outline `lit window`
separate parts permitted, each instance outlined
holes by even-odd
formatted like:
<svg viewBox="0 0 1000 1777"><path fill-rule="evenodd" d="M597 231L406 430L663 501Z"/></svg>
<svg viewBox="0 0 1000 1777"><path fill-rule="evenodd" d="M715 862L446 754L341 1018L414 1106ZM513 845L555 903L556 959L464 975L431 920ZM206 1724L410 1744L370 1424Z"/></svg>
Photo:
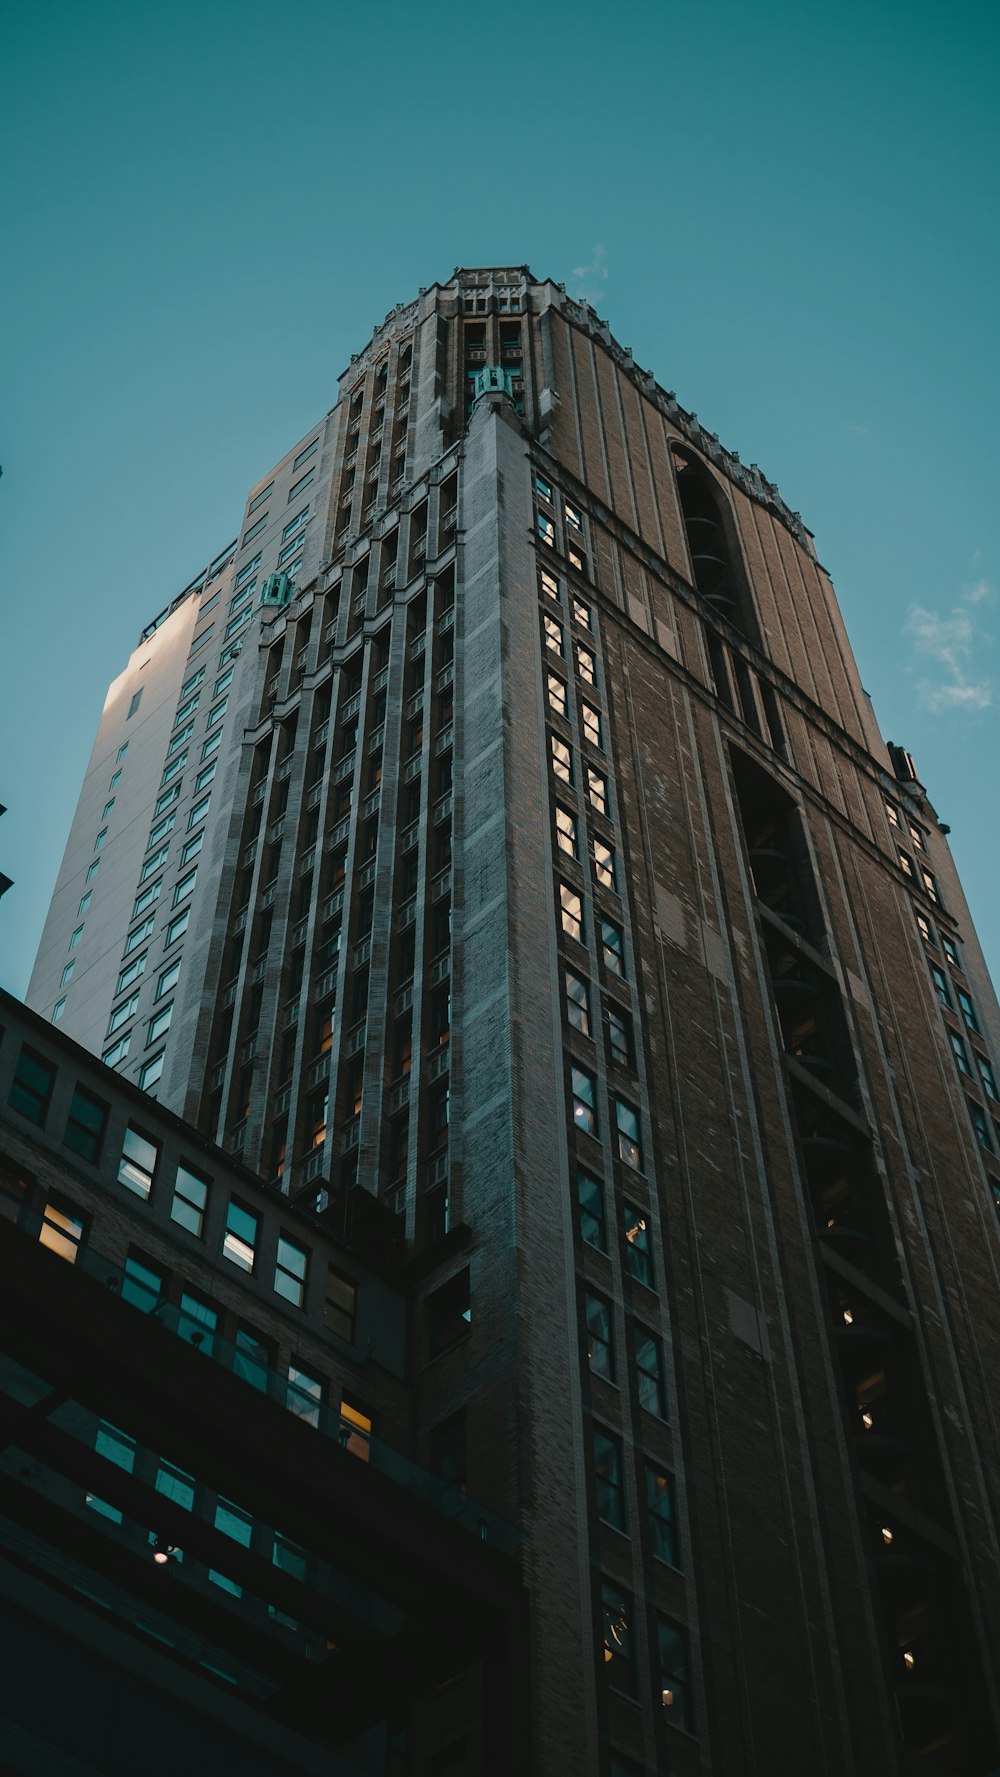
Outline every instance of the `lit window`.
<svg viewBox="0 0 1000 1777"><path fill-rule="evenodd" d="M308 1257L307 1252L281 1234L278 1239L274 1286L275 1292L296 1306L302 1307L305 1297Z"/></svg>
<svg viewBox="0 0 1000 1777"><path fill-rule="evenodd" d="M632 1067L632 1049L631 1022L629 1015L616 1006L610 1005L607 1012L609 1046L612 1058L617 1063L626 1067Z"/></svg>
<svg viewBox="0 0 1000 1777"><path fill-rule="evenodd" d="M139 1085L142 1090L147 1090L158 1081L163 1071L165 1052L161 1051L159 1055L153 1058L142 1067L139 1077Z"/></svg>
<svg viewBox="0 0 1000 1777"><path fill-rule="evenodd" d="M612 1312L609 1304L602 1298L588 1291L585 1296L585 1319L587 1356L590 1369L593 1373L614 1382L614 1370Z"/></svg>
<svg viewBox="0 0 1000 1777"><path fill-rule="evenodd" d="M112 1068L116 1066L127 1057L131 1042L131 1033L127 1033L101 1055L104 1065Z"/></svg>
<svg viewBox="0 0 1000 1777"><path fill-rule="evenodd" d="M549 706L559 715L564 718L567 716L567 688L564 682L555 674L550 672L547 676L547 690Z"/></svg>
<svg viewBox="0 0 1000 1777"><path fill-rule="evenodd" d="M889 822L894 829L900 830L900 820L898 811L896 807L893 803L886 801L884 805Z"/></svg>
<svg viewBox="0 0 1000 1777"><path fill-rule="evenodd" d="M621 978L625 978L624 959L624 940L621 928L612 921L601 919L601 929L602 952L605 969Z"/></svg>
<svg viewBox="0 0 1000 1777"><path fill-rule="evenodd" d="M113 1010L109 1022L107 1034L111 1035L124 1023L133 1016L138 1005L139 993L137 989L129 997Z"/></svg>
<svg viewBox="0 0 1000 1777"><path fill-rule="evenodd" d="M155 1015L149 1022L146 1040L147 1047L154 1042L168 1030L171 1021L173 1008L172 1003Z"/></svg>
<svg viewBox="0 0 1000 1777"><path fill-rule="evenodd" d="M45 1206L39 1238L40 1243L70 1263L75 1263L85 1235L86 1223L82 1214L66 1201L57 1197L50 1197Z"/></svg>
<svg viewBox="0 0 1000 1777"><path fill-rule="evenodd" d="M950 937L942 934L942 945L945 954L949 962L956 968L962 968L958 947Z"/></svg>
<svg viewBox="0 0 1000 1777"><path fill-rule="evenodd" d="M688 1671L687 1639L685 1629L661 1617L657 1624L657 1641L661 1698L662 1706L673 1726L692 1729L693 1722L688 1691L689 1684Z"/></svg>
<svg viewBox="0 0 1000 1777"><path fill-rule="evenodd" d="M44 1125L55 1078L55 1069L39 1055L27 1047L21 1047L7 1103L28 1120L39 1125Z"/></svg>
<svg viewBox="0 0 1000 1777"><path fill-rule="evenodd" d="M599 712L588 704L582 702L581 707L582 721L585 739L591 744L598 748L603 748L601 720Z"/></svg>
<svg viewBox="0 0 1000 1777"><path fill-rule="evenodd" d="M553 772L557 778L567 783L572 783L572 761L570 747L555 735L550 735L550 742Z"/></svg>
<svg viewBox="0 0 1000 1777"><path fill-rule="evenodd" d="M288 1363L288 1387L286 1399L288 1410L315 1427L319 1427L324 1388L322 1380L295 1363Z"/></svg>
<svg viewBox="0 0 1000 1777"><path fill-rule="evenodd" d="M534 479L535 490L541 499L547 502L551 503L552 497L552 490L551 486L544 477L536 473Z"/></svg>
<svg viewBox="0 0 1000 1777"><path fill-rule="evenodd" d="M939 901L938 889L936 879L930 871L922 870L921 875L923 885L930 899L937 904Z"/></svg>
<svg viewBox="0 0 1000 1777"><path fill-rule="evenodd" d="M339 1337L350 1343L354 1343L357 1305L357 1289L355 1284L331 1265L328 1269L324 1315L325 1326Z"/></svg>
<svg viewBox="0 0 1000 1777"><path fill-rule="evenodd" d="M259 1225L258 1218L235 1198L231 1198L227 1209L226 1226L222 1249L223 1255L240 1268L252 1274Z"/></svg>
<svg viewBox="0 0 1000 1777"><path fill-rule="evenodd" d="M136 898L131 917L136 918L158 899L162 888L162 878L145 888Z"/></svg>
<svg viewBox="0 0 1000 1777"><path fill-rule="evenodd" d="M607 1252L607 1232L603 1188L599 1180L581 1169L577 1172L577 1197L581 1240L601 1252Z"/></svg>
<svg viewBox="0 0 1000 1777"><path fill-rule="evenodd" d="M203 1233L209 1182L182 1163L178 1165L170 1218L200 1239Z"/></svg>
<svg viewBox="0 0 1000 1777"><path fill-rule="evenodd" d="M915 880L915 874L912 862L908 855L902 849L898 849L897 854L899 863L905 875L912 880Z"/></svg>
<svg viewBox="0 0 1000 1777"><path fill-rule="evenodd" d="M577 1128L593 1136L597 1136L596 1093L594 1077L584 1070L574 1066L571 1070L571 1087L574 1123Z"/></svg>
<svg viewBox="0 0 1000 1777"><path fill-rule="evenodd" d="M582 530L582 515L576 507L568 502L564 502L564 515L566 523L569 527L578 531Z"/></svg>
<svg viewBox="0 0 1000 1777"><path fill-rule="evenodd" d="M590 606L583 600L574 595L572 602L572 612L574 620L582 627L590 630L592 626L592 615Z"/></svg>
<svg viewBox="0 0 1000 1777"><path fill-rule="evenodd" d="M645 1463L647 1517L652 1555L672 1566L677 1566L677 1541L673 1483L671 1477L663 1473L653 1464Z"/></svg>
<svg viewBox="0 0 1000 1777"><path fill-rule="evenodd" d="M652 1287L652 1265L648 1217L627 1202L624 1206L624 1224L625 1244L624 1253L626 1269L634 1279L648 1287Z"/></svg>
<svg viewBox="0 0 1000 1777"><path fill-rule="evenodd" d="M596 664L594 654L578 642L576 646L576 658L578 675L583 682L592 685L596 685Z"/></svg>
<svg viewBox="0 0 1000 1777"><path fill-rule="evenodd" d="M926 851L926 847L924 835L921 829L911 822L909 825L909 830L914 847L919 851Z"/></svg>
<svg viewBox="0 0 1000 1777"><path fill-rule="evenodd" d="M579 551L574 540L567 542L567 555L570 566L580 574L585 575L587 570L585 557Z"/></svg>
<svg viewBox="0 0 1000 1777"><path fill-rule="evenodd" d="M118 1182L141 1197L148 1200L154 1178L160 1145L129 1124L126 1129L118 1171Z"/></svg>
<svg viewBox="0 0 1000 1777"><path fill-rule="evenodd" d="M588 765L586 769L588 798L592 806L603 815L608 816L608 790L607 779L600 773Z"/></svg>
<svg viewBox="0 0 1000 1777"><path fill-rule="evenodd" d="M589 995L587 984L567 969L565 977L567 1017L570 1025L586 1036L590 1035Z"/></svg>
<svg viewBox="0 0 1000 1777"><path fill-rule="evenodd" d="M56 1023L60 1021L64 1013L67 1001L66 996L62 996L54 1005L51 1015L51 1022Z"/></svg>
<svg viewBox="0 0 1000 1777"><path fill-rule="evenodd" d="M555 813L556 836L558 848L576 861L579 861L576 817L560 806L556 804Z"/></svg>
<svg viewBox="0 0 1000 1777"><path fill-rule="evenodd" d="M938 998L945 1007L951 1008L952 1003L947 975L939 966L931 964L931 972Z"/></svg>
<svg viewBox="0 0 1000 1777"><path fill-rule="evenodd" d="M153 931L155 922L155 916L149 916L129 934L124 947L124 952L126 956L132 953Z"/></svg>
<svg viewBox="0 0 1000 1777"><path fill-rule="evenodd" d="M630 1697L636 1696L636 1684L632 1632L632 1605L627 1595L616 1586L603 1582L600 1594L600 1648L601 1664L610 1686ZM616 1777L616 1761L612 1761L610 1777Z"/></svg>
<svg viewBox="0 0 1000 1777"><path fill-rule="evenodd" d="M634 1341L637 1393L640 1406L645 1410L661 1418L665 1417L665 1401L661 1353L658 1338L637 1325L634 1334Z"/></svg>
<svg viewBox="0 0 1000 1777"><path fill-rule="evenodd" d="M363 1461L369 1461L372 1427L372 1421L370 1416L360 1408L352 1404L346 1399L342 1397L339 1410L340 1424L340 1445Z"/></svg>
<svg viewBox="0 0 1000 1777"><path fill-rule="evenodd" d="M543 617L543 625L546 643L547 647L561 657L564 651L563 631L560 623L546 613Z"/></svg>
<svg viewBox="0 0 1000 1777"><path fill-rule="evenodd" d="M949 1031L948 1035L955 1059L960 1071L968 1077L972 1077L972 1070L964 1041L957 1033Z"/></svg>
<svg viewBox="0 0 1000 1777"><path fill-rule="evenodd" d="M197 866L177 883L173 893L172 904L176 906L193 892L197 875Z"/></svg>
<svg viewBox="0 0 1000 1777"><path fill-rule="evenodd" d="M614 850L599 840L594 839L594 865L596 878L604 887L616 892L616 867Z"/></svg>
<svg viewBox="0 0 1000 1777"><path fill-rule="evenodd" d="M540 591L557 602L562 602L558 578L548 570L542 567L539 572L539 583Z"/></svg>
<svg viewBox="0 0 1000 1777"><path fill-rule="evenodd" d="M593 1449L597 1516L604 1522L621 1531L625 1530L625 1519L621 1445L619 1440L595 1426L593 1430Z"/></svg>
<svg viewBox="0 0 1000 1777"><path fill-rule="evenodd" d="M563 931L578 941L583 942L582 900L579 894L564 883L560 883L561 923Z"/></svg>
<svg viewBox="0 0 1000 1777"><path fill-rule="evenodd" d="M536 518L537 536L549 547L554 547L555 541L555 529L554 522L548 515L538 512Z"/></svg>

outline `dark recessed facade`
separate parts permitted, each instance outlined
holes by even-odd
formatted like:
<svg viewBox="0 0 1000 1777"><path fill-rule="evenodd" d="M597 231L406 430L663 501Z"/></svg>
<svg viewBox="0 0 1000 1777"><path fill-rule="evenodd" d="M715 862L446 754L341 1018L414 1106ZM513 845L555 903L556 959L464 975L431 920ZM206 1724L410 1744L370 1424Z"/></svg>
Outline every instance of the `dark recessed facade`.
<svg viewBox="0 0 1000 1777"><path fill-rule="evenodd" d="M559 287L511 267L458 272L390 313L345 373L332 411L251 490L238 536L147 628L107 701L28 994L32 1008L120 1076L103 1089L199 1132L249 1223L217 1224L202 1261L227 1281L226 1313L256 1286L229 1261L263 1204L310 1230L292 1245L335 1240L406 1324L405 1358L378 1395L352 1384L375 1434L497 1525L456 1609L473 1630L469 1671L446 1673L470 1707L468 1732L423 1741L437 1668L391 1711L378 1664L344 1689L382 1704L383 1739L360 1769L455 1776L491 1757L542 1775L994 1773L999 1767L996 1645L1000 1018L945 837L908 753L882 741L811 535L755 465L743 465ZM275 1405L265 1439L278 1497L306 1432ZM382 1507L334 1440L330 1455L358 1495L357 1555ZM271 1376L292 1358L265 1323ZM418 1609L405 1630L437 1650Z"/></svg>

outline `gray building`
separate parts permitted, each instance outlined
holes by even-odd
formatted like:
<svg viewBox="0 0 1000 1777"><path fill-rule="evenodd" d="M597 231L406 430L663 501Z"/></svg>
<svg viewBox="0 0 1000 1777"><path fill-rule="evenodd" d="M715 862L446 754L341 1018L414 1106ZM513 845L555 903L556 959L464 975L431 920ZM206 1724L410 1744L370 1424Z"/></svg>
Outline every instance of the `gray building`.
<svg viewBox="0 0 1000 1777"><path fill-rule="evenodd" d="M991 1773L997 1769L997 1324L1000 1016L943 832L909 755L883 743L812 537L756 466L746 467L623 350L591 309L515 267L461 272L390 313L345 373L332 411L251 490L237 543L144 640L111 693L30 988L30 1003L295 1202L342 1228L377 1199L408 1256L417 1318L409 1393L418 1454L521 1526L531 1614L532 1760L539 1773Z"/></svg>

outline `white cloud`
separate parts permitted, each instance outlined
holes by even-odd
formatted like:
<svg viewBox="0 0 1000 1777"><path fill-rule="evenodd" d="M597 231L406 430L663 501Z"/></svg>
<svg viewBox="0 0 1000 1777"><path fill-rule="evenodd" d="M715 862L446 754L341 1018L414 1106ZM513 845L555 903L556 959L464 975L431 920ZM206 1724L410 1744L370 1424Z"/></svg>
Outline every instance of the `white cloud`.
<svg viewBox="0 0 1000 1777"><path fill-rule="evenodd" d="M589 265L575 267L571 274L574 281L574 287L571 293L577 300L593 304L597 301L602 293L602 286L608 279L608 271L606 263L606 251L603 245L598 244L593 247Z"/></svg>
<svg viewBox="0 0 1000 1777"><path fill-rule="evenodd" d="M958 710L977 711L987 708L993 700L993 681L987 676L970 677L972 663L981 668L983 651L993 640L977 626L981 609L995 601L996 590L988 581L982 578L964 589L959 601L946 613L919 605L912 605L903 628L915 656L937 668L936 681L926 677L918 683L924 706L933 713Z"/></svg>

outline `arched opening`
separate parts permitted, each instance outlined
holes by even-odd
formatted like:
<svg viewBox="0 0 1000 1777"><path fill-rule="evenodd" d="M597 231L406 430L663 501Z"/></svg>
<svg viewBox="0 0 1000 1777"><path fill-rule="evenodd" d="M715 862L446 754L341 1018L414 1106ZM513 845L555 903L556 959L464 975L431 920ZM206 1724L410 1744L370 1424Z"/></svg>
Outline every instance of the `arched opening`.
<svg viewBox="0 0 1000 1777"><path fill-rule="evenodd" d="M692 561L692 569L697 590L713 610L750 637L755 631L750 602L735 552L728 535L727 514L713 479L698 459L680 447L674 446L672 452L684 525Z"/></svg>

